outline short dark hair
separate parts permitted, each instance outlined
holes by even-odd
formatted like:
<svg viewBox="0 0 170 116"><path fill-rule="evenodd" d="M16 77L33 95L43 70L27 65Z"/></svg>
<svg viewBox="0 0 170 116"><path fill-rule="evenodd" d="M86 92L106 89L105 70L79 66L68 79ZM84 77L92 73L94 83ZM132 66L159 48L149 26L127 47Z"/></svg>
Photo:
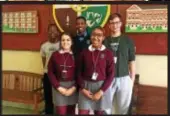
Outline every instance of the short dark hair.
<svg viewBox="0 0 170 116"><path fill-rule="evenodd" d="M80 19L84 20L86 24L86 18L82 16L78 16L76 19L76 21Z"/></svg>
<svg viewBox="0 0 170 116"><path fill-rule="evenodd" d="M102 31L103 35L105 35L105 31L103 27L99 26L95 26L97 27L93 28L92 32L96 29L98 29Z"/></svg>
<svg viewBox="0 0 170 116"><path fill-rule="evenodd" d="M108 21L108 23L111 19L112 20L117 17L121 20L119 21L122 21L122 16L118 13L114 13L110 15Z"/></svg>
<svg viewBox="0 0 170 116"><path fill-rule="evenodd" d="M48 25L48 30L53 26L57 28L58 32L59 30L56 24L54 23L52 23Z"/></svg>

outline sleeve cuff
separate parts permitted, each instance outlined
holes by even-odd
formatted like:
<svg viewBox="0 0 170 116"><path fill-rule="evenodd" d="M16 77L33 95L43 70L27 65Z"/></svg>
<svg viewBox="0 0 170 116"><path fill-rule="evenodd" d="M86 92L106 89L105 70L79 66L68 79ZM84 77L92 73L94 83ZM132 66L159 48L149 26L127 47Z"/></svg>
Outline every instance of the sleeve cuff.
<svg viewBox="0 0 170 116"><path fill-rule="evenodd" d="M85 85L84 87L84 83L83 82L80 86L81 91L83 88L84 90Z"/></svg>
<svg viewBox="0 0 170 116"><path fill-rule="evenodd" d="M103 93L106 91L106 90L107 89L102 87L101 89Z"/></svg>
<svg viewBox="0 0 170 116"><path fill-rule="evenodd" d="M60 85L59 84L55 84L55 88L57 89Z"/></svg>

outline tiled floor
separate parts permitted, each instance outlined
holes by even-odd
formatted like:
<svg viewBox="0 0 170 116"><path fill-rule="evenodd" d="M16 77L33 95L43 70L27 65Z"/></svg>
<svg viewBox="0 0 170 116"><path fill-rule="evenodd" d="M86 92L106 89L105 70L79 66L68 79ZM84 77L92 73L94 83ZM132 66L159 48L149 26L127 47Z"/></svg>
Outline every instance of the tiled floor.
<svg viewBox="0 0 170 116"><path fill-rule="evenodd" d="M20 108L8 106L3 106L2 109L2 114L11 114L15 115L20 114L33 114L33 110ZM92 110L90 113L91 114L93 114ZM77 115L77 111L76 109L76 113Z"/></svg>
<svg viewBox="0 0 170 116"><path fill-rule="evenodd" d="M13 103L5 101L3 101L2 104L2 114L11 114L15 115L20 114L34 114L33 109L32 111L32 106L30 105L21 104L17 103ZM78 111L76 107L76 114L78 114ZM90 113L91 114L93 114L92 110Z"/></svg>
<svg viewBox="0 0 170 116"><path fill-rule="evenodd" d="M19 103L10 102L6 101L2 101L2 114L11 114L15 115L20 114L34 114L33 110L33 106L32 105L28 105ZM40 111L43 107L43 103L39 105Z"/></svg>
<svg viewBox="0 0 170 116"><path fill-rule="evenodd" d="M33 110L20 108L8 106L3 106L2 109L2 114L14 114L12 115L19 114L33 114Z"/></svg>

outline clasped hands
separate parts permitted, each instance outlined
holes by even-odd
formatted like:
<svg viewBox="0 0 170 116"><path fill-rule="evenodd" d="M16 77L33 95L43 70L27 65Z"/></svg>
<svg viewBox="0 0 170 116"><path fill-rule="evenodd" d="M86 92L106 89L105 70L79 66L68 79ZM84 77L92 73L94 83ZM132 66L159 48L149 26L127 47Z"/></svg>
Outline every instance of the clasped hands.
<svg viewBox="0 0 170 116"><path fill-rule="evenodd" d="M92 100L97 101L103 96L103 92L104 91L100 90L94 94L91 92L85 89L83 89L81 90L84 95Z"/></svg>
<svg viewBox="0 0 170 116"><path fill-rule="evenodd" d="M72 87L67 89L67 88L62 87L58 87L57 89L61 94L65 96L69 96L73 94L76 90L76 87L74 86Z"/></svg>

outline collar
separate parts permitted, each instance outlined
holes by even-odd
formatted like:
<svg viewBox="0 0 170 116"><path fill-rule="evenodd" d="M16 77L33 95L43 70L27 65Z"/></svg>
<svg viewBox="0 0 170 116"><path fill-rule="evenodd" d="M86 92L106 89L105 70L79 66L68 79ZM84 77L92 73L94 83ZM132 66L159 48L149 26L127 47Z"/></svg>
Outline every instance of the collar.
<svg viewBox="0 0 170 116"><path fill-rule="evenodd" d="M110 38L119 38L123 35L121 33L120 35L115 37L111 35Z"/></svg>
<svg viewBox="0 0 170 116"><path fill-rule="evenodd" d="M73 52L72 51L66 52L62 49L61 50L60 48L59 53L62 54L66 53L73 54Z"/></svg>
<svg viewBox="0 0 170 116"><path fill-rule="evenodd" d="M94 50L104 51L106 48L103 44L102 47L98 49L93 48L91 44L88 48L90 52L91 51L96 51Z"/></svg>
<svg viewBox="0 0 170 116"><path fill-rule="evenodd" d="M86 31L82 34L77 33L77 36L85 36L83 37L87 36L87 31Z"/></svg>

